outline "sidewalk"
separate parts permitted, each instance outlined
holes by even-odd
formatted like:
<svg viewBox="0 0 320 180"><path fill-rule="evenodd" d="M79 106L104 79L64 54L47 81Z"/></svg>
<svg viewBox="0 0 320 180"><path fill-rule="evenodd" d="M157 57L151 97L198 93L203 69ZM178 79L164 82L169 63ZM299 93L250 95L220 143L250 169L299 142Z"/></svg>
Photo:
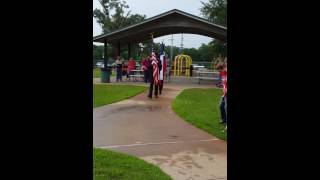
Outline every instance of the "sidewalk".
<svg viewBox="0 0 320 180"><path fill-rule="evenodd" d="M177 85L169 83L164 85L165 89L158 99L148 99L146 91L132 98L112 104L100 107L94 109L93 120L93 141L95 147L105 148L137 156L145 160L158 166L175 180L197 179L201 180L208 179L227 179L227 143L189 124L175 114L171 108L172 101L183 89L192 87L201 88L214 88L214 85L182 84ZM149 85L144 83L130 82L117 83L122 84Z"/></svg>

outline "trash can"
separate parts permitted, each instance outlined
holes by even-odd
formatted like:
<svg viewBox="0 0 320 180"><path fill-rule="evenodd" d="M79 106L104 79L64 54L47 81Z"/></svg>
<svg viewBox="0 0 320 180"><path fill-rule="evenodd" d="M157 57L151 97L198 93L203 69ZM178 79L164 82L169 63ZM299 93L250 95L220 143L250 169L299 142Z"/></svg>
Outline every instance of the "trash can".
<svg viewBox="0 0 320 180"><path fill-rule="evenodd" d="M111 67L103 67L105 68L101 68L101 83L110 83L111 69Z"/></svg>

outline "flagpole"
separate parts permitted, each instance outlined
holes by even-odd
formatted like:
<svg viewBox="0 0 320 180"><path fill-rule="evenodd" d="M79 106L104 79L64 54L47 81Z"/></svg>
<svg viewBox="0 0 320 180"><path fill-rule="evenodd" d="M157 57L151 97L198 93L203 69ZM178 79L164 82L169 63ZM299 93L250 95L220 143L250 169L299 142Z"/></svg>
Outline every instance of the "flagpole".
<svg viewBox="0 0 320 180"><path fill-rule="evenodd" d="M154 48L154 42L153 37L153 33L154 32L150 33L151 37L151 53L150 54L153 52Z"/></svg>

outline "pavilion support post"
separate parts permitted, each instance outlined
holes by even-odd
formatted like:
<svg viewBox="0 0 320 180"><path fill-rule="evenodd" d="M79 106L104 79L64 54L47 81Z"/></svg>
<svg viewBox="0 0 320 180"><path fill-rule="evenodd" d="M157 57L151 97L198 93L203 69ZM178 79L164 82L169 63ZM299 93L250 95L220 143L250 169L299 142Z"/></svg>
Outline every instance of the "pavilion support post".
<svg viewBox="0 0 320 180"><path fill-rule="evenodd" d="M107 42L108 41L104 40L104 66L105 67L101 68L101 82L104 83L110 83L111 68L109 67L108 66L108 56L107 51L108 45L107 47Z"/></svg>
<svg viewBox="0 0 320 180"><path fill-rule="evenodd" d="M107 42L108 41L104 40L104 62L105 68L107 66L108 62L108 58L106 57L108 57L107 53L108 45L107 47Z"/></svg>
<svg viewBox="0 0 320 180"><path fill-rule="evenodd" d="M137 53L136 57L137 59L140 55L140 48L139 41L136 45L136 50L137 50L136 54Z"/></svg>
<svg viewBox="0 0 320 180"><path fill-rule="evenodd" d="M131 56L131 43L129 41L128 46L128 60Z"/></svg>
<svg viewBox="0 0 320 180"><path fill-rule="evenodd" d="M121 46L120 45L120 41L118 41L117 46L117 56L120 56Z"/></svg>

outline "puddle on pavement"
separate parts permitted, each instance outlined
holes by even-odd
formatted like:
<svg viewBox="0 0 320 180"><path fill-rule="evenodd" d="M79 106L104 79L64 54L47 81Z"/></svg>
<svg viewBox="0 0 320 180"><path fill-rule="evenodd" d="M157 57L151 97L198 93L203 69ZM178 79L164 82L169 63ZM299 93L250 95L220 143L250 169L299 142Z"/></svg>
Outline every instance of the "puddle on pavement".
<svg viewBox="0 0 320 180"><path fill-rule="evenodd" d="M147 157L143 157L143 159L149 162L159 166L165 172L171 176L175 179L192 179L196 180L209 179L227 179L227 163L225 157L220 157L220 155L212 154L207 153L203 151L194 152L190 151L184 151L186 152L181 152L167 156L161 155L156 155ZM212 160L216 158L216 161Z"/></svg>
<svg viewBox="0 0 320 180"><path fill-rule="evenodd" d="M173 138L177 138L179 137L175 135L171 135L168 137Z"/></svg>
<svg viewBox="0 0 320 180"><path fill-rule="evenodd" d="M157 111L161 109L161 107L157 105L152 105L144 107L144 110L147 111Z"/></svg>
<svg viewBox="0 0 320 180"><path fill-rule="evenodd" d="M144 112L153 111L157 111L161 110L161 106L157 105L131 105L127 106L117 107L108 112L108 114L117 113L122 113L128 111L133 111L138 112L136 111L140 112L138 111Z"/></svg>

